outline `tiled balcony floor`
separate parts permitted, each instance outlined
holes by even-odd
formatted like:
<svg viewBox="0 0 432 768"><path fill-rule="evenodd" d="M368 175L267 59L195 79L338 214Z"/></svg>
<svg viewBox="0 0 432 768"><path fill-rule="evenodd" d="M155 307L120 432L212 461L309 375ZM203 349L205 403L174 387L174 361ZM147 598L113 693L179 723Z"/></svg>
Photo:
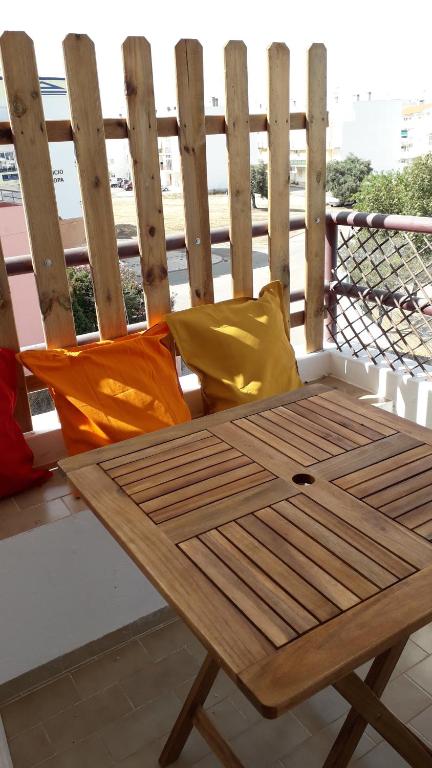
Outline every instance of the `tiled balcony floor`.
<svg viewBox="0 0 432 768"><path fill-rule="evenodd" d="M115 634L115 641L97 646L97 655L89 659L77 650L68 664L57 666L53 663L49 678L45 674L43 685L35 686L41 678L36 670L33 678L28 678L31 691L0 706L14 768L145 768L157 765L157 758L203 656L203 649L183 623L177 620L145 634L137 627L135 634ZM275 721L264 721L224 674L220 673L206 704L217 724L247 768L313 768L321 766L342 722L347 706L334 689L327 689ZM384 701L401 718L432 744L432 623L411 638L384 697ZM58 470L47 485L0 504L0 539L15 535L38 525L47 524L84 508L83 503L72 496L66 480ZM369 727L359 746L352 764L359 768L398 768L407 764ZM220 765L195 731L176 765L212 768ZM377 399L360 390L332 379L323 381L376 404Z"/></svg>
<svg viewBox="0 0 432 768"><path fill-rule="evenodd" d="M149 633L135 637L88 662L50 680L43 686L2 707L1 712L15 768L156 768L158 755L204 654L202 647L182 622L177 620ZM220 673L206 703L211 715L247 768L313 768L321 766L348 707L333 689L327 689L275 721L264 721L228 678ZM388 706L423 737L432 741L432 625L428 625L410 640L384 697ZM359 768L398 768L407 764L369 728L362 740L352 764ZM195 731L176 765L197 768L216 768L219 764L209 752L206 744Z"/></svg>

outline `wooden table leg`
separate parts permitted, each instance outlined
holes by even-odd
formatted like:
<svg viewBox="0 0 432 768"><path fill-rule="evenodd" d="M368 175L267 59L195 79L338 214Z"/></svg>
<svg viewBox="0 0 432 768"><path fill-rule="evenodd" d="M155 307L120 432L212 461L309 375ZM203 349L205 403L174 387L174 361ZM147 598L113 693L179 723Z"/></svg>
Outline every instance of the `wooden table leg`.
<svg viewBox="0 0 432 768"><path fill-rule="evenodd" d="M402 723L389 711L375 694L355 673L352 673L333 685L336 689L355 709L364 719L373 726L394 749L405 759L412 768L432 768L432 750L413 734L409 728Z"/></svg>
<svg viewBox="0 0 432 768"><path fill-rule="evenodd" d="M161 754L159 758L159 763L162 767L167 766L177 760L189 736L194 724L194 718L197 711L204 703L219 671L219 664L208 654L202 665L198 674L191 688L176 722L175 723Z"/></svg>
<svg viewBox="0 0 432 768"><path fill-rule="evenodd" d="M322 768L346 768L350 761L367 725L367 721L353 708L351 708ZM406 645L408 637L398 644L376 657L365 679L365 684L380 698Z"/></svg>
<svg viewBox="0 0 432 768"><path fill-rule="evenodd" d="M208 716L201 706L196 711L194 718L194 724L202 736L207 742L216 756L225 768L242 768L244 767L228 744L221 736Z"/></svg>

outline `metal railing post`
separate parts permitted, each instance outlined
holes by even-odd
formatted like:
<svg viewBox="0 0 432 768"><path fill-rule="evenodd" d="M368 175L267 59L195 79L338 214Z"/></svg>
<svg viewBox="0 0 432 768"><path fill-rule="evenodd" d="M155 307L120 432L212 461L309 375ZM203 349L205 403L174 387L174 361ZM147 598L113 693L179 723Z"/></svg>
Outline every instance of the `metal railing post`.
<svg viewBox="0 0 432 768"><path fill-rule="evenodd" d="M337 325L337 309L338 301L337 296L331 289L331 282L335 279L337 264L338 232L338 226L328 215L326 218L325 243L324 266L324 280L326 299L327 314L325 322L325 331L324 338L325 342L330 343L336 342Z"/></svg>

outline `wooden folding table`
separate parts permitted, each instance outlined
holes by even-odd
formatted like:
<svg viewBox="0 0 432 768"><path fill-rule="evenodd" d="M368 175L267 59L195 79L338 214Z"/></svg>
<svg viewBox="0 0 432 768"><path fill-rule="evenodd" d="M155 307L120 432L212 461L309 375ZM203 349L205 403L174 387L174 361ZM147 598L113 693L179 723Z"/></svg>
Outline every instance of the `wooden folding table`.
<svg viewBox="0 0 432 768"><path fill-rule="evenodd" d="M414 767L432 768L432 752L379 701L409 635L432 619L432 515L432 431L319 385L309 385L299 390L61 461L70 479L105 526L207 647L208 654L160 757L160 765L168 765L178 757L194 725L226 767L241 765L202 707L221 666L265 717L274 718L331 683L352 707L324 766L346 767L368 722ZM376 657L364 682L353 672L360 664Z"/></svg>

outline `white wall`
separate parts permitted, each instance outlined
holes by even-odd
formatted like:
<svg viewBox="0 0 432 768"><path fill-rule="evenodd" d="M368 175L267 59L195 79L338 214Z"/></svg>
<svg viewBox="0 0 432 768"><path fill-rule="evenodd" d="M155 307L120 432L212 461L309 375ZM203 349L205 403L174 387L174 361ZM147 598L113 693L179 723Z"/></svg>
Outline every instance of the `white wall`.
<svg viewBox="0 0 432 768"><path fill-rule="evenodd" d="M401 132L402 120L402 102L398 100L372 100L330 105L329 112L328 148L336 151L333 159L344 159L348 154L352 153L365 160L370 160L374 171L384 171L397 169L400 161Z"/></svg>

